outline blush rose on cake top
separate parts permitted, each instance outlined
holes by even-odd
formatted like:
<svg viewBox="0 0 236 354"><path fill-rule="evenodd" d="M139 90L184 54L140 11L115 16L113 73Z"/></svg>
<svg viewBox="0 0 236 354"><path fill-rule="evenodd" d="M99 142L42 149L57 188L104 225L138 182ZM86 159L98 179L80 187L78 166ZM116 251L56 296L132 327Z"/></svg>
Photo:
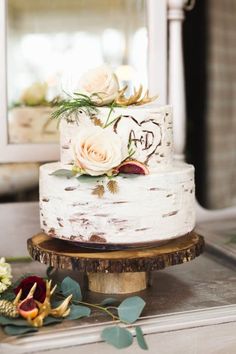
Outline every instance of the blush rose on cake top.
<svg viewBox="0 0 236 354"><path fill-rule="evenodd" d="M82 175L95 176L107 176L111 178L121 173L148 175L149 171L147 165L141 161L135 159L135 143L130 139L124 141L114 129L117 121L123 118L120 114L114 118L112 114L116 107L123 107L141 105L154 101L156 97L150 97L147 90L145 93L141 85L138 90L134 90L134 94L126 97L127 86L119 89L118 79L115 74L109 66L104 65L86 73L78 80L71 78L72 79L64 83L64 91L67 95L66 98L58 102L58 108L53 114L53 118L66 121L72 123L76 123L79 127L77 134L74 134L71 143L73 154L73 166L69 169L60 169L53 172L53 175L70 177L74 176L79 177ZM99 107L108 107L107 117L102 121L97 116ZM115 186L115 181L109 184Z"/></svg>

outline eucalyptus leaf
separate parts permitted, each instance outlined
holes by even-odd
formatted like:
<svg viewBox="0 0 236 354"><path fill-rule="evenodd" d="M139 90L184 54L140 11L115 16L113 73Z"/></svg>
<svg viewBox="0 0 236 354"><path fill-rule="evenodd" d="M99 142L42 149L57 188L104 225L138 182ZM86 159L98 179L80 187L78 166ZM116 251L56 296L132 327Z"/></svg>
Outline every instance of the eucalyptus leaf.
<svg viewBox="0 0 236 354"><path fill-rule="evenodd" d="M66 297L70 295L71 293L73 296L73 300L81 301L82 300L82 296L81 289L79 283L75 281L71 278L68 276L62 281L61 286L61 290L64 296Z"/></svg>
<svg viewBox="0 0 236 354"><path fill-rule="evenodd" d="M81 183L89 183L93 182L96 183L102 180L103 178L104 180L104 176L92 176L84 174L77 176L76 179Z"/></svg>
<svg viewBox="0 0 236 354"><path fill-rule="evenodd" d="M90 316L91 312L91 310L90 308L85 306L77 305L72 304L70 307L70 314L65 318L68 320L75 320L83 317L87 317Z"/></svg>
<svg viewBox="0 0 236 354"><path fill-rule="evenodd" d="M23 326L25 327L30 326L28 327L32 326L25 320L21 318L8 318L4 316L0 316L0 325L4 326L6 325Z"/></svg>
<svg viewBox="0 0 236 354"><path fill-rule="evenodd" d="M103 300L100 304L100 306L106 306L116 303L118 300L115 298L107 298Z"/></svg>
<svg viewBox="0 0 236 354"><path fill-rule="evenodd" d="M136 326L135 329L137 341L141 349L142 348L144 350L148 350L148 346L144 337L143 334L142 330L140 326Z"/></svg>
<svg viewBox="0 0 236 354"><path fill-rule="evenodd" d="M132 344L133 340L132 334L127 330L127 329L116 326L112 327L108 327L103 330L101 334L101 338L106 342L109 344L110 344L119 349L125 348L130 346Z"/></svg>
<svg viewBox="0 0 236 354"><path fill-rule="evenodd" d="M74 176L76 174L72 171L67 169L59 169L55 171L50 174L50 175L60 177L65 177L70 178Z"/></svg>
<svg viewBox="0 0 236 354"><path fill-rule="evenodd" d="M25 334L28 333L32 332L36 332L39 330L36 328L31 326L27 327L21 327L10 325L8 325L4 327L4 332L8 335L12 335L12 336Z"/></svg>
<svg viewBox="0 0 236 354"><path fill-rule="evenodd" d="M45 318L43 322L43 325L49 325L59 323L60 323L64 320L61 318L57 318L50 316L49 316Z"/></svg>
<svg viewBox="0 0 236 354"><path fill-rule="evenodd" d="M58 294L60 294L61 290L61 282L56 282L57 285L55 295Z"/></svg>
<svg viewBox="0 0 236 354"><path fill-rule="evenodd" d="M53 299L51 301L51 307L54 308L55 308L61 305L62 301L63 300L59 300Z"/></svg>
<svg viewBox="0 0 236 354"><path fill-rule="evenodd" d="M134 323L139 317L146 303L145 302L141 297L136 296L125 299L119 306L118 309L118 313L120 320L126 322L130 323Z"/></svg>

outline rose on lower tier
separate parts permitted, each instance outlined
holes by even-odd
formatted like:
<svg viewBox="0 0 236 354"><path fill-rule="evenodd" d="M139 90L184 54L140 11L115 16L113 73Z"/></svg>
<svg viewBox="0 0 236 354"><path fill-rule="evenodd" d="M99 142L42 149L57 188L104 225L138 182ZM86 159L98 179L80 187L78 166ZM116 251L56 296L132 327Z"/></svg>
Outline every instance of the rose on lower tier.
<svg viewBox="0 0 236 354"><path fill-rule="evenodd" d="M93 126L91 127L87 127L79 132L73 141L73 145L75 157L75 165L82 169L85 173L93 176L97 176L105 174L108 174L111 170L117 166L128 156L127 147L124 147L121 138L115 133L111 130L102 128L98 126Z"/></svg>

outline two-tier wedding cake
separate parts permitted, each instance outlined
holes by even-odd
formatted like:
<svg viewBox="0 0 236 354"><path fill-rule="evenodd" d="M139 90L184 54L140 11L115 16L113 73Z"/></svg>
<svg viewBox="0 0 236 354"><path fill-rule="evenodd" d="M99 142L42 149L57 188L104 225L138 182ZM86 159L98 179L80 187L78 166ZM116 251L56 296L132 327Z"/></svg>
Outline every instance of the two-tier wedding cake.
<svg viewBox="0 0 236 354"><path fill-rule="evenodd" d="M108 67L104 66L90 72L81 78L78 88L74 87L68 99L62 100L53 116L60 120L60 146L61 158L60 162L44 164L40 169L40 201L41 227L46 234L66 240L97 244L139 244L166 240L184 235L193 230L195 223L194 192L194 166L173 161L172 116L171 107L155 105L147 93L143 94L142 87L126 98L126 89L119 90L116 77Z"/></svg>

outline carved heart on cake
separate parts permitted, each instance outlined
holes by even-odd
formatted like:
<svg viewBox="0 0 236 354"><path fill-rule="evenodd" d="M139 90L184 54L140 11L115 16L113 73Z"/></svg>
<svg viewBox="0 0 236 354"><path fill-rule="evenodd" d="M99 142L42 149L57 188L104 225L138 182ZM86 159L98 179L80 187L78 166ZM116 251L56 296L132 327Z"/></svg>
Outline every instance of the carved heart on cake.
<svg viewBox="0 0 236 354"><path fill-rule="evenodd" d="M113 129L127 144L131 144L135 152L132 157L143 163L147 164L149 159L156 151L157 147L161 145L162 138L162 134L161 129L159 124L151 118L138 122L134 117L130 116L121 116L114 125ZM129 122L126 121L129 120Z"/></svg>

